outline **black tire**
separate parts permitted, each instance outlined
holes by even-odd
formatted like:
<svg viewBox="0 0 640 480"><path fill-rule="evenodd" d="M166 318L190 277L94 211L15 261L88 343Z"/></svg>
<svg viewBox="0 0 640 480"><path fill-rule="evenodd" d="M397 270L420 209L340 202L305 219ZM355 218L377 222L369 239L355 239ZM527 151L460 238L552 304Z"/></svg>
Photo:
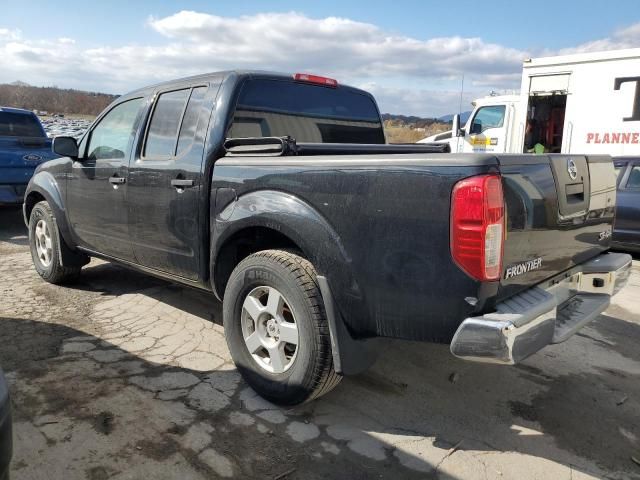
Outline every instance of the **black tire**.
<svg viewBox="0 0 640 480"><path fill-rule="evenodd" d="M29 220L29 242L32 259L37 273L46 281L53 284L59 284L68 283L78 280L82 266L63 266L61 260L61 248L68 248L60 237L54 215L49 204L45 201L40 201L32 209ZM51 258L50 262L47 266L40 257L37 250L35 229L40 220L45 222L50 234L51 242Z"/></svg>
<svg viewBox="0 0 640 480"><path fill-rule="evenodd" d="M226 287L223 304L223 315L225 334L232 358L247 383L264 398L281 405L294 405L306 402L324 395L337 386L342 377L335 372L333 362L329 328L320 291L317 283L315 269L309 261L293 253L280 250L264 250L251 255L239 263L232 273ZM247 296L256 287L273 287L280 292L290 306L294 316L299 338L294 360L290 367L282 373L272 373L262 368L250 353L244 339L242 328L242 307Z"/></svg>

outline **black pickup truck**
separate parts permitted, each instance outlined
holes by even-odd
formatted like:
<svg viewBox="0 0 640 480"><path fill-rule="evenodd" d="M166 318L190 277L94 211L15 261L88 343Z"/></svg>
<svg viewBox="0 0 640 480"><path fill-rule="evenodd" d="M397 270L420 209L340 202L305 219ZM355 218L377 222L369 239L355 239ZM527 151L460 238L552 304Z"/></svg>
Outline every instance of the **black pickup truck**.
<svg viewBox="0 0 640 480"><path fill-rule="evenodd" d="M616 200L615 175L611 159L606 156L449 154L432 145L386 145L379 111L372 95L324 77L231 71L192 77L145 88L120 97L99 116L79 143L68 137L55 138L53 150L64 157L40 166L28 186L23 209L35 268L44 279L55 284L76 279L91 256L103 257L176 282L212 292L223 302L225 332L232 357L248 383L263 396L281 404L297 404L331 391L343 375L360 373L374 361L380 349L378 337L450 343L453 355L475 361L514 364L551 343L563 341L608 306L611 297L625 284L631 268L630 255L608 253Z"/></svg>

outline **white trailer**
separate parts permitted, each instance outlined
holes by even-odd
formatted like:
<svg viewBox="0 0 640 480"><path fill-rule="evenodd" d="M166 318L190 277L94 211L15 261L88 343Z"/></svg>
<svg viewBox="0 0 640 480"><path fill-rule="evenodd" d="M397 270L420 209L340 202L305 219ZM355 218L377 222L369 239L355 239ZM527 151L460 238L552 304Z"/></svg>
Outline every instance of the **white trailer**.
<svg viewBox="0 0 640 480"><path fill-rule="evenodd" d="M453 130L426 138L420 142L450 142L452 152L480 152L515 153L532 152L626 155L640 155L640 48L589 53L524 60L520 95L490 96L473 101L474 109L465 126L460 128L459 116L454 116Z"/></svg>

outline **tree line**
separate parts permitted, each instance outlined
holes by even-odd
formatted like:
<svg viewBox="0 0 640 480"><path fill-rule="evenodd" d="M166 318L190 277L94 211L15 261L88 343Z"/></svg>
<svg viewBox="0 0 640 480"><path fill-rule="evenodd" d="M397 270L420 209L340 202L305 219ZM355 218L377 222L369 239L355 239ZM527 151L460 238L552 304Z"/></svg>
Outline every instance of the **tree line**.
<svg viewBox="0 0 640 480"><path fill-rule="evenodd" d="M10 84L0 84L0 106L19 108L42 111L46 111L50 113L96 115L118 96L113 95L52 87L39 87Z"/></svg>

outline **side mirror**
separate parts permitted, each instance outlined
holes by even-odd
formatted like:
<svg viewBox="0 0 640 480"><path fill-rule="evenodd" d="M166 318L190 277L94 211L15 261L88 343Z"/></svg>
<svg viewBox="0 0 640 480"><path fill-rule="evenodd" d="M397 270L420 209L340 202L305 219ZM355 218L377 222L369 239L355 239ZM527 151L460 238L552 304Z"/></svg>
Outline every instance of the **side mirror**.
<svg viewBox="0 0 640 480"><path fill-rule="evenodd" d="M452 122L452 136L455 137L459 137L464 136L464 132L462 128L461 130L460 123L460 115L456 113L453 117Z"/></svg>
<svg viewBox="0 0 640 480"><path fill-rule="evenodd" d="M72 158L77 159L79 155L77 141L72 137L61 136L53 138L52 148L53 152L59 155Z"/></svg>

